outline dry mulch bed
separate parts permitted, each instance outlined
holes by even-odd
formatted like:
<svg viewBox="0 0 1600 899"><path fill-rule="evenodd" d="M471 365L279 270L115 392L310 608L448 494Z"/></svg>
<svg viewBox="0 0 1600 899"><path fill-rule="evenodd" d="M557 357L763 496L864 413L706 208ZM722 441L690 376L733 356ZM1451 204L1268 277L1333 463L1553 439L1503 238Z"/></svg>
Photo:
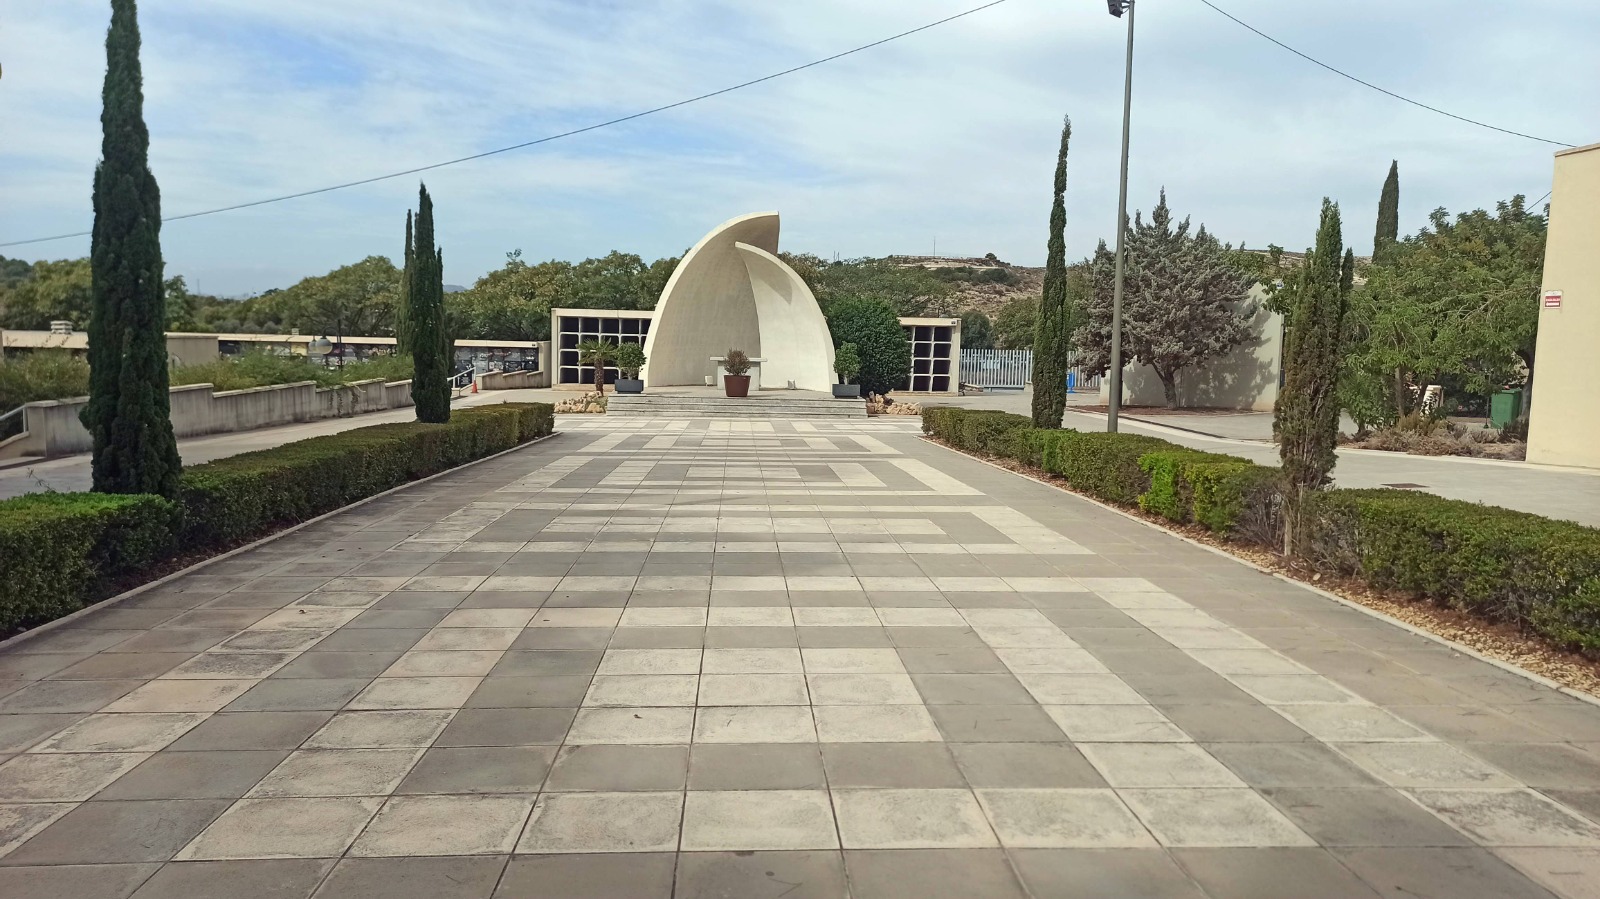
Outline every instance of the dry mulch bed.
<svg viewBox="0 0 1600 899"><path fill-rule="evenodd" d="M1355 578L1329 575L1265 549L1225 540L1198 525L1177 525L1167 519L1136 509L1114 507L1117 511L1220 550L1279 575L1334 594L1350 602L1369 608L1492 658L1507 663L1587 695L1600 697L1600 661L1569 652L1503 623L1493 622L1419 599L1400 591L1375 588ZM923 438L1095 503L1101 502L1075 491L1061 480L1012 460L966 452L937 439Z"/></svg>

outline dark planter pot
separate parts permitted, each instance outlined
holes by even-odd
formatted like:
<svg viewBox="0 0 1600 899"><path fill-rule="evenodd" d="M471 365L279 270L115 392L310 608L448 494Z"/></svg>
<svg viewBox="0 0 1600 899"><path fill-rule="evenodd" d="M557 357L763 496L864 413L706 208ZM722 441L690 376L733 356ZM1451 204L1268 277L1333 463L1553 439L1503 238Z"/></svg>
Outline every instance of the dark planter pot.
<svg viewBox="0 0 1600 899"><path fill-rule="evenodd" d="M738 375L724 374L725 393L727 397L738 398L743 398L748 396L750 381L750 375Z"/></svg>
<svg viewBox="0 0 1600 899"><path fill-rule="evenodd" d="M615 382L615 389L618 394L642 394L644 387L644 382L640 379L632 379L618 378Z"/></svg>
<svg viewBox="0 0 1600 899"><path fill-rule="evenodd" d="M860 384L836 384L832 386L832 394L834 398L860 398Z"/></svg>

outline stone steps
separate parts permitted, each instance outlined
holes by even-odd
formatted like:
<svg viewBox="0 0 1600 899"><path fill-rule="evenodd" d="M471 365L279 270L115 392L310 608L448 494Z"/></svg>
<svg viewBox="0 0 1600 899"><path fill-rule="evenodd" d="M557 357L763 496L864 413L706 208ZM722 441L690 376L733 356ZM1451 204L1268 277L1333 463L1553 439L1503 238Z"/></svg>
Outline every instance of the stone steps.
<svg viewBox="0 0 1600 899"><path fill-rule="evenodd" d="M752 419L866 418L865 402L860 399L838 399L810 394L801 396L765 395L737 398L707 396L655 395L647 394L613 394L609 396L607 410L608 416L667 418L719 418Z"/></svg>

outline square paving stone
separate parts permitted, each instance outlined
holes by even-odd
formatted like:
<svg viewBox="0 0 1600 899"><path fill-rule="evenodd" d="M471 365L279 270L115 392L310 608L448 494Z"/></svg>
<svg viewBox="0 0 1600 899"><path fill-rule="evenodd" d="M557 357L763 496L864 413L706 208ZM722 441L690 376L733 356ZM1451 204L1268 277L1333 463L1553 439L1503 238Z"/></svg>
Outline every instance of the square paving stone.
<svg viewBox="0 0 1600 899"><path fill-rule="evenodd" d="M1210 787L1236 787L1244 785L1228 769L1198 746L1180 743L1163 744L1143 743L1102 743L1080 745L1080 749L1111 786L1121 788Z"/></svg>
<svg viewBox="0 0 1600 899"><path fill-rule="evenodd" d="M1471 844L1464 836L1397 791L1380 787L1349 789L1269 788L1261 792L1291 819L1322 846L1462 846Z"/></svg>
<svg viewBox="0 0 1600 899"><path fill-rule="evenodd" d="M997 705L1026 704L1031 701L1030 695L1010 673L994 674L919 673L911 677L925 702L930 705L952 704L973 705Z"/></svg>
<svg viewBox="0 0 1600 899"><path fill-rule="evenodd" d="M70 725L84 716L80 713L50 714L46 713L0 714L0 752L12 752L24 750Z"/></svg>
<svg viewBox="0 0 1600 899"><path fill-rule="evenodd" d="M169 747L170 751L294 749L332 717L333 711L223 712L212 715Z"/></svg>
<svg viewBox="0 0 1600 899"><path fill-rule="evenodd" d="M803 626L795 629L799 646L809 648L889 648L893 645L885 629L880 626L837 626L821 627Z"/></svg>
<svg viewBox="0 0 1600 899"><path fill-rule="evenodd" d="M287 750L179 751L168 750L156 754L97 794L96 800L168 799L236 799L243 796L288 755Z"/></svg>
<svg viewBox="0 0 1600 899"><path fill-rule="evenodd" d="M817 733L810 708L803 706L721 706L699 708L695 718L693 741L699 743L817 743Z"/></svg>
<svg viewBox="0 0 1600 899"><path fill-rule="evenodd" d="M348 708L358 710L402 709L453 709L462 707L474 693L485 678L466 676L442 676L438 677L386 677L376 679L348 704Z"/></svg>
<svg viewBox="0 0 1600 899"><path fill-rule="evenodd" d="M432 744L454 715L450 710L403 710L398 711L347 712L336 715L304 744L306 749L375 749L424 748Z"/></svg>
<svg viewBox="0 0 1600 899"><path fill-rule="evenodd" d="M224 800L204 801L125 801L84 803L37 834L4 858L3 864L42 865L155 862L169 859L230 805Z"/></svg>
<svg viewBox="0 0 1600 899"><path fill-rule="evenodd" d="M161 749L201 722L207 716L197 713L171 713L167 714L97 714L85 718L35 747L33 752L151 752Z"/></svg>
<svg viewBox="0 0 1600 899"><path fill-rule="evenodd" d="M656 853L540 855L514 857L506 868L494 899L636 899L667 899L673 895L673 881L676 856L671 851Z"/></svg>
<svg viewBox="0 0 1600 899"><path fill-rule="evenodd" d="M701 670L704 675L765 674L799 674L803 672L800 650L796 648L756 648L750 649L728 648L711 648L704 651Z"/></svg>
<svg viewBox="0 0 1600 899"><path fill-rule="evenodd" d="M342 855L384 801L375 797L340 797L331 798L243 799L237 802L178 854L180 860L203 860L261 858L327 858Z"/></svg>
<svg viewBox="0 0 1600 899"><path fill-rule="evenodd" d="M0 894L10 899L62 899L66 897L94 897L98 899L125 899L158 869L156 864L129 864L123 865L48 866L0 868Z"/></svg>
<svg viewBox="0 0 1600 899"><path fill-rule="evenodd" d="M1315 846L1312 840L1257 793L1246 788L1234 789L1137 789L1117 790L1120 796L1161 843L1169 847L1240 847Z"/></svg>
<svg viewBox="0 0 1600 899"><path fill-rule="evenodd" d="M612 637L612 628L532 628L524 630L512 645L511 650L604 650Z"/></svg>
<svg viewBox="0 0 1600 899"><path fill-rule="evenodd" d="M1241 899L1278 899L1291 895L1299 899L1377 899L1377 893L1325 850L1305 848L1278 848L1274 849L1190 849L1173 851L1176 859L1197 882L1212 895Z"/></svg>
<svg viewBox="0 0 1600 899"><path fill-rule="evenodd" d="M812 702L817 705L864 705L923 704L916 687L908 675L902 672L886 673L807 673L806 678Z"/></svg>
<svg viewBox="0 0 1600 899"><path fill-rule="evenodd" d="M1157 742L1190 742L1192 738L1152 705L1074 705L1070 706L1045 706L1046 711L1071 740L1082 743Z"/></svg>
<svg viewBox="0 0 1600 899"><path fill-rule="evenodd" d="M1314 742L1284 743L1237 744L1230 743L1206 744L1204 748L1247 783L1255 787L1317 787L1334 788L1379 786L1380 782L1325 745Z"/></svg>
<svg viewBox="0 0 1600 899"><path fill-rule="evenodd" d="M335 652L389 652L397 654L408 650L429 631L425 628L394 629L345 627L338 630L310 648L310 653Z"/></svg>
<svg viewBox="0 0 1600 899"><path fill-rule="evenodd" d="M1600 825L1574 815L1533 790L1411 790L1418 801L1457 828L1468 834L1484 846L1529 847L1600 847Z"/></svg>
<svg viewBox="0 0 1600 899"><path fill-rule="evenodd" d="M942 739L940 729L925 707L914 705L891 706L820 706L812 709L819 741L837 743L887 742L892 743L915 742L936 742Z"/></svg>
<svg viewBox="0 0 1600 899"><path fill-rule="evenodd" d="M690 708L641 708L627 709L587 708L579 711L567 736L567 742L573 744L686 744L690 742L695 726L695 710Z"/></svg>
<svg viewBox="0 0 1600 899"><path fill-rule="evenodd" d="M540 796L516 850L520 853L660 852L676 850L683 808L683 793L613 792L609 793L547 793Z"/></svg>
<svg viewBox="0 0 1600 899"><path fill-rule="evenodd" d="M507 854L512 850L533 805L532 793L522 796L397 796L388 801L352 846L349 854L360 857L396 857Z"/></svg>
<svg viewBox="0 0 1600 899"><path fill-rule="evenodd" d="M543 783L555 753L554 746L531 746L527 747L509 747L433 748L428 750L394 791L401 794L530 793L536 793Z"/></svg>
<svg viewBox="0 0 1600 899"><path fill-rule="evenodd" d="M103 652L86 658L78 663L56 671L50 677L54 680L90 680L156 678L193 657L192 652L179 652L121 653ZM16 658L32 658L24 655Z"/></svg>
<svg viewBox="0 0 1600 899"><path fill-rule="evenodd" d="M1156 841L1113 791L1106 789L984 789L977 791L977 797L1003 846L1011 848L1155 848Z"/></svg>
<svg viewBox="0 0 1600 899"><path fill-rule="evenodd" d="M1196 741L1212 743L1286 743L1311 740L1311 736L1267 706L1239 704L1220 705L1186 704L1163 704L1160 709L1174 724Z"/></svg>
<svg viewBox="0 0 1600 899"><path fill-rule="evenodd" d="M1389 899L1411 899L1436 896L1452 899L1550 899L1550 893L1504 862L1480 848L1361 848L1334 850L1336 857L1383 896Z"/></svg>
<svg viewBox="0 0 1600 899"><path fill-rule="evenodd" d="M930 673L975 674L1006 674L1008 670L994 650L988 648L914 647L899 648L898 653L906 670L914 674Z"/></svg>
<svg viewBox="0 0 1600 899"><path fill-rule="evenodd" d="M1340 745L1340 751L1370 773L1392 786L1407 788L1471 789L1478 788L1513 788L1518 784L1501 771L1446 744L1440 743L1358 743Z"/></svg>
<svg viewBox="0 0 1600 899"><path fill-rule="evenodd" d="M846 849L974 848L998 845L996 837L971 791L947 789L913 789L909 790L834 790L833 795L840 834Z"/></svg>
<svg viewBox="0 0 1600 899"><path fill-rule="evenodd" d="M39 681L0 698L0 713L4 715L36 712L59 713L75 712L86 713L97 711L143 684L141 680L113 680L67 681Z"/></svg>
<svg viewBox="0 0 1600 899"><path fill-rule="evenodd" d="M1036 897L1160 897L1164 899L1205 899L1198 887L1172 860L1167 851L1160 849L1083 849L1065 850L1031 849L1011 851L1010 855L1022 879Z"/></svg>
<svg viewBox="0 0 1600 899"><path fill-rule="evenodd" d="M732 744L698 743L693 746L689 759L688 790L824 790L828 784L817 746L810 743L782 743Z"/></svg>
<svg viewBox="0 0 1600 899"><path fill-rule="evenodd" d="M949 850L845 851L844 857L853 899L1023 899L1026 895L1002 852L991 849Z"/></svg>
<svg viewBox="0 0 1600 899"><path fill-rule="evenodd" d="M703 628L678 627L670 628L651 628L623 627L616 630L608 646L614 649L694 649L703 647L705 643L705 636Z"/></svg>
<svg viewBox="0 0 1600 899"><path fill-rule="evenodd" d="M518 746L562 743L576 713L574 708L494 709L464 709L455 713L449 724L434 742L433 746Z"/></svg>
<svg viewBox="0 0 1600 899"><path fill-rule="evenodd" d="M513 650L505 653L491 672L491 676L594 675L604 653L595 651L553 650L523 651Z"/></svg>
<svg viewBox="0 0 1600 899"><path fill-rule="evenodd" d="M505 857L437 857L372 859L362 858L347 858L339 862L317 893L317 899L489 899L506 865Z"/></svg>
<svg viewBox="0 0 1600 899"><path fill-rule="evenodd" d="M557 756L544 789L557 792L578 791L626 792L683 790L689 766L689 746L639 746L598 744L566 746Z"/></svg>
<svg viewBox="0 0 1600 899"><path fill-rule="evenodd" d="M83 754L44 754L16 756L0 765L0 796L11 802L61 802L86 800L148 757L148 753L87 753Z"/></svg>
<svg viewBox="0 0 1600 899"><path fill-rule="evenodd" d="M1553 744L1547 745L1532 745L1525 743L1474 743L1467 746L1468 750L1496 765L1527 785L1538 788L1591 788L1600 785L1600 755L1587 753L1573 746Z"/></svg>
<svg viewBox="0 0 1600 899"><path fill-rule="evenodd" d="M928 707L927 711L936 723L945 740L952 742L1060 742L1064 736L1061 729L1039 705L974 706L970 705L941 705Z"/></svg>
<svg viewBox="0 0 1600 899"><path fill-rule="evenodd" d="M255 786L249 795L253 798L384 795L391 793L423 753L416 749L348 749L340 750L315 749L294 752Z"/></svg>
<svg viewBox="0 0 1600 899"><path fill-rule="evenodd" d="M8 853L59 818L75 808L73 803L0 803L0 858Z"/></svg>
<svg viewBox="0 0 1600 899"><path fill-rule="evenodd" d="M836 851L759 851L755 852L696 852L679 856L675 895L681 899L834 899L847 899L849 894L846 886L842 856Z"/></svg>
<svg viewBox="0 0 1600 899"><path fill-rule="evenodd" d="M972 743L951 744L950 750L969 784L974 787L1001 788L1096 788L1105 786L1105 781L1076 748L1067 742L1053 743Z"/></svg>
<svg viewBox="0 0 1600 899"><path fill-rule="evenodd" d="M1525 849L1498 849L1497 854L1535 881L1545 886L1558 895L1575 899L1595 899L1600 896L1600 850L1564 849Z"/></svg>
<svg viewBox="0 0 1600 899"><path fill-rule="evenodd" d="M694 791L686 794L681 849L686 851L804 850L838 848L838 839L828 792L824 790L759 790L755 791Z"/></svg>
<svg viewBox="0 0 1600 899"><path fill-rule="evenodd" d="M185 899L307 899L333 865L332 859L252 859L248 861L213 862L173 862L165 865L133 895L135 899L161 899L178 895Z"/></svg>
<svg viewBox="0 0 1600 899"><path fill-rule="evenodd" d="M228 704L227 712L338 710L357 696L371 681L367 677L353 678L281 679L274 678L261 681Z"/></svg>
<svg viewBox="0 0 1600 899"><path fill-rule="evenodd" d="M700 676L697 704L704 706L731 705L743 706L762 705L807 705L811 700L805 677L799 674L721 674Z"/></svg>
<svg viewBox="0 0 1600 899"><path fill-rule="evenodd" d="M402 650L384 650L376 651L305 652L270 675L269 680L286 679L368 679L376 677L396 661L402 654Z"/></svg>
<svg viewBox="0 0 1600 899"><path fill-rule="evenodd" d="M705 646L721 648L785 648L798 646L797 628L792 627L770 626L719 626L706 628Z"/></svg>
<svg viewBox="0 0 1600 899"><path fill-rule="evenodd" d="M695 706L699 678L695 675L599 675L594 678L583 701L583 706L604 707Z"/></svg>
<svg viewBox="0 0 1600 899"><path fill-rule="evenodd" d="M136 689L105 708L109 712L211 712L220 710L259 682L252 679L213 680L154 680Z"/></svg>
<svg viewBox="0 0 1600 899"><path fill-rule="evenodd" d="M592 682L590 675L547 675L526 677L486 677L464 704L472 708L513 708L576 707L580 705Z"/></svg>

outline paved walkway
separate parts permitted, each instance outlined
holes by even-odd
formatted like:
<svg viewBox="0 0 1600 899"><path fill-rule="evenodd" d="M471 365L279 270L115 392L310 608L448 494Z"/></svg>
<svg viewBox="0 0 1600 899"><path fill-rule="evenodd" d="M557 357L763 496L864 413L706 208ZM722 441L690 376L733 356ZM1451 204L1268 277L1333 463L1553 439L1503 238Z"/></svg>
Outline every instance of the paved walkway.
<svg viewBox="0 0 1600 899"><path fill-rule="evenodd" d="M918 440L906 422L712 422L564 419L559 437L371 503L0 652L0 894L9 899L202 899L808 897L988 899L992 897L1592 897L1600 876L1600 710L1097 507Z"/></svg>
<svg viewBox="0 0 1600 899"><path fill-rule="evenodd" d="M294 441L377 424L415 420L414 409L408 407L382 412L239 432L180 439L178 445L184 464L191 465L252 451L270 448ZM60 492L86 491L92 488L90 456L84 454L49 460L27 461L8 460L0 470L0 500L48 490ZM469 395L453 401L456 408L500 402L551 402L553 391L542 389L518 389Z"/></svg>

